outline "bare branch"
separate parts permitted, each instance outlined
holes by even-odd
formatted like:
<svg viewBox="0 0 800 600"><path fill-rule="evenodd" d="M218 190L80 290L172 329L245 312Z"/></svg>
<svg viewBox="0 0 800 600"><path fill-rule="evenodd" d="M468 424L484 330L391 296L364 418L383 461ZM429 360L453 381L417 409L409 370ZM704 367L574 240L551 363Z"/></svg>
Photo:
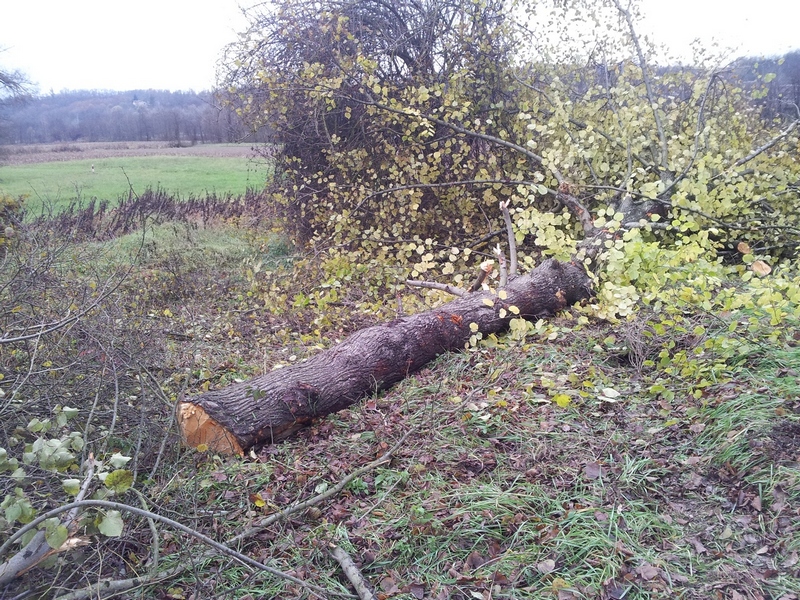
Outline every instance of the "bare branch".
<svg viewBox="0 0 800 600"><path fill-rule="evenodd" d="M406 440L417 428L411 428L388 450L380 457L364 466L357 469L342 479L338 484L318 495L303 501L294 504L276 513L267 517L259 523L227 541L227 545L234 545L259 533L274 523L287 518L292 514L305 510L320 503L326 499L339 493L353 480L383 464L390 460L394 453L404 444Z"/></svg>
<svg viewBox="0 0 800 600"><path fill-rule="evenodd" d="M226 541L226 546L234 546L260 533L273 524L288 517L292 514L305 510L340 492L354 479L387 462L416 429L412 428L405 433L393 446L377 459L354 471L341 480L337 485L316 496L294 504L279 512L267 517L257 525L253 526L236 536ZM96 597L100 594L117 593L144 585L151 585L160 581L176 577L191 567L189 563L181 563L173 568L133 578L121 580L104 580L85 588L58 597L57 600L82 600ZM199 555L196 560L201 561L213 557L215 552L209 551ZM334 595L345 597L353 597L346 594L339 594Z"/></svg>
<svg viewBox="0 0 800 600"><path fill-rule="evenodd" d="M433 289L443 291L455 296L460 297L464 296L468 291L459 287L441 283L428 281L408 280L407 279L406 284L412 287L415 287L429 289Z"/></svg>
<svg viewBox="0 0 800 600"><path fill-rule="evenodd" d="M502 202L501 200L500 205L506 227L509 247L509 259L510 263L509 268L509 275L514 278L517 275L518 267L517 248L511 217L508 209L510 201Z"/></svg>
<svg viewBox="0 0 800 600"><path fill-rule="evenodd" d="M775 145L781 140L789 135L800 123L800 119L797 119L790 124L787 128L783 130L777 135L769 141L746 156L736 161L733 166L738 167L743 165L752 160Z"/></svg>
<svg viewBox="0 0 800 600"><path fill-rule="evenodd" d="M493 249L493 253L497 259L499 264L499 287L505 287L508 282L508 270L505 257L498 243L498 245Z"/></svg>
<svg viewBox="0 0 800 600"><path fill-rule="evenodd" d="M376 600L376 596L371 591L364 577L347 552L343 550L340 546L335 546L331 551L331 555L339 564L356 591L360 600Z"/></svg>
<svg viewBox="0 0 800 600"><path fill-rule="evenodd" d="M183 524L163 516L149 511L117 502L90 499L77 501L55 508L41 515L17 531L0 548L0 556L6 552L9 547L27 532L35 528L46 520L64 512L82 508L97 507L131 513L141 517L148 518L159 521L184 533L198 540L222 553L246 565L299 585L320 598L324 598L328 595L332 595L349 597L349 595L337 593L306 582L289 574L259 562ZM11 573L5 568L9 563L0 566L0 586L16 577L18 573ZM38 532L37 537L40 533L44 537L44 532Z"/></svg>
<svg viewBox="0 0 800 600"><path fill-rule="evenodd" d="M24 547L7 561L0 565L0 588L31 569L49 557L59 552L76 546L75 541L72 537L76 532L78 524L77 520L79 508L75 507L70 510L62 523L68 529L68 540L58 548L51 548L46 539L45 531L40 529ZM87 464L87 474L76 498L76 502L81 502L85 496L91 483L94 472L94 457L90 454ZM10 539L0 547L0 557L6 551L15 536ZM29 531L34 528L29 524L18 531L16 536L17 540L21 532Z"/></svg>
<svg viewBox="0 0 800 600"><path fill-rule="evenodd" d="M482 262L480 266L478 274L475 280L469 289L469 292L475 292L481 289L484 282L486 278L491 272L493 268L493 261L488 260Z"/></svg>
<svg viewBox="0 0 800 600"><path fill-rule="evenodd" d="M581 225L586 236L589 237L595 233L595 229L590 212L582 204L573 194L570 186L563 182L559 187L556 198L574 214Z"/></svg>
<svg viewBox="0 0 800 600"><path fill-rule="evenodd" d="M631 37L638 59L647 96L654 118L661 147L661 179L670 178L668 159L668 146L666 134L662 123L651 80L647 70L647 65L633 21L632 17L629 11L623 8L619 0L612 0L618 11L624 18L628 27Z"/></svg>

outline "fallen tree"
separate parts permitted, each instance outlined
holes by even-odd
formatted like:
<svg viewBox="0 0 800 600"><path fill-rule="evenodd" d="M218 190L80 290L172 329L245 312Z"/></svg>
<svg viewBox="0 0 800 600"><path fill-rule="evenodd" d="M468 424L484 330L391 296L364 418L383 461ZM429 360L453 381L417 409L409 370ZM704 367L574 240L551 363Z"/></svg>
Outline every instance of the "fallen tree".
<svg viewBox="0 0 800 600"><path fill-rule="evenodd" d="M278 369L250 380L184 400L178 406L179 423L186 442L193 447L204 445L217 452L242 454L251 447L285 439L315 419L346 408L371 393L386 389L422 367L444 352L463 349L477 332L486 335L506 330L512 318L533 319L551 315L591 295L591 281L582 264L549 259L524 276L515 277L512 267L510 280L497 291L447 289L461 297L437 308L358 331L341 343L298 364Z"/></svg>
<svg viewBox="0 0 800 600"><path fill-rule="evenodd" d="M217 452L242 455L251 447L284 440L317 418L342 410L368 395L388 388L421 368L444 352L463 349L475 334L489 335L507 330L513 318L534 319L549 316L592 295L592 280L586 269L586 264L596 264L598 252L628 229L640 227L648 214L665 212L658 202L633 202L630 197L621 198L617 207L631 222L621 229L596 228L583 204L572 193L569 185L563 182L554 194L561 204L572 212L581 225L585 236L573 260L564 262L549 258L524 276L517 276L517 252L512 222L507 203L500 203L509 244L509 265L499 246L493 251L499 263L499 288L493 291L484 282L492 268L491 261L484 262L476 280L468 290L435 282L409 281L409 285L442 290L459 297L437 308L358 331L341 343L298 364L278 369L250 380L180 401L177 408L178 420L184 440L192 447L205 447Z"/></svg>

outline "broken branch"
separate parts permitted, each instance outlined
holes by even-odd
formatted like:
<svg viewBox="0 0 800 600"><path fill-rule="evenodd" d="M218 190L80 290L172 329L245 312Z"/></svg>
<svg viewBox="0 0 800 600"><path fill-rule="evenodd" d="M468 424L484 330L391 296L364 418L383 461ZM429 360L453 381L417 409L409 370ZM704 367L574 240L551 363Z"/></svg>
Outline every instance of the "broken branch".
<svg viewBox="0 0 800 600"><path fill-rule="evenodd" d="M500 201L500 206L506 227L509 247L509 259L510 263L509 268L509 276L513 278L517 276L518 264L516 242L511 217L508 209L510 200L504 202Z"/></svg>
<svg viewBox="0 0 800 600"><path fill-rule="evenodd" d="M465 295L468 291L456 286L436 282L413 280L407 280L406 284L412 287L440 290L455 296L460 297Z"/></svg>
<svg viewBox="0 0 800 600"><path fill-rule="evenodd" d="M376 596L371 591L365 579L356 565L347 552L343 550L340 546L335 546L331 551L331 555L340 565L346 576L353 586L357 593L360 600L376 600Z"/></svg>

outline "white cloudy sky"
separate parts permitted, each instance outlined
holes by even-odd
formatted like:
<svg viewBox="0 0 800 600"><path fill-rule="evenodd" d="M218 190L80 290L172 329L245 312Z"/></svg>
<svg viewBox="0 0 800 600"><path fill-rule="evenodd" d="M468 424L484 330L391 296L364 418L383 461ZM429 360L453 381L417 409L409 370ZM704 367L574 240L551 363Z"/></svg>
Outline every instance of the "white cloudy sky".
<svg viewBox="0 0 800 600"><path fill-rule="evenodd" d="M215 65L222 49L246 25L238 6L255 4L257 0L25 0L2 0L0 7L0 48L8 49L0 54L0 69L24 71L42 93L67 89L102 89L125 90L143 88L201 91L215 85ZM699 37L707 44L713 37L727 47L739 48L738 54L778 54L800 47L800 0L644 0L646 19L645 26L658 41L669 44L676 52L685 54L692 40Z"/></svg>

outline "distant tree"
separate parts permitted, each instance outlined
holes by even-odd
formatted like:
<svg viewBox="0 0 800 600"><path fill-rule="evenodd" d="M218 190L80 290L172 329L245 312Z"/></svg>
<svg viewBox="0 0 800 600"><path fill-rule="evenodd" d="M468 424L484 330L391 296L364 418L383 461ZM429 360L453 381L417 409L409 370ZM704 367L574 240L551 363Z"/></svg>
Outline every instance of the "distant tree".
<svg viewBox="0 0 800 600"><path fill-rule="evenodd" d="M19 106L30 98L30 84L26 76L19 71L11 71L0 68L0 144L4 143L10 132L9 123L7 117L7 113L10 108L16 105Z"/></svg>

